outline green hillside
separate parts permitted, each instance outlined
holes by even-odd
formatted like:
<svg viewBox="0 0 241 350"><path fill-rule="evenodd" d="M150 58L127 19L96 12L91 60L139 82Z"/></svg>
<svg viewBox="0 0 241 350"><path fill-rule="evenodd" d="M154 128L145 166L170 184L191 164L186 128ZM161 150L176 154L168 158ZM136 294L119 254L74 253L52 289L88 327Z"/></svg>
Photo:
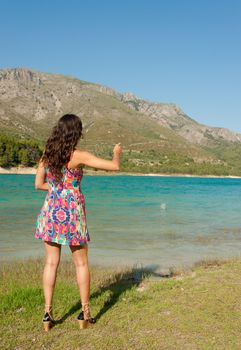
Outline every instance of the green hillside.
<svg viewBox="0 0 241 350"><path fill-rule="evenodd" d="M216 128L210 128L199 124L187 116L176 106L172 104L157 104L138 99L132 95L123 95L107 87L64 76L37 72L26 69L20 69L0 70L0 125L2 136L0 140L0 165L5 167L21 164L27 164L32 165L37 159L35 147L25 147L22 153L30 152L23 162L23 156L10 157L12 143L15 150L19 147L19 143L26 141L38 146L41 152L53 126L61 115L68 113L75 113L81 117L84 129L84 137L79 145L80 148L86 149L102 157L110 158L115 143L121 142L123 148L121 171L152 173L175 173L208 175L241 175L241 135L233 133L226 129ZM7 147L3 146L7 136L10 136Z"/></svg>

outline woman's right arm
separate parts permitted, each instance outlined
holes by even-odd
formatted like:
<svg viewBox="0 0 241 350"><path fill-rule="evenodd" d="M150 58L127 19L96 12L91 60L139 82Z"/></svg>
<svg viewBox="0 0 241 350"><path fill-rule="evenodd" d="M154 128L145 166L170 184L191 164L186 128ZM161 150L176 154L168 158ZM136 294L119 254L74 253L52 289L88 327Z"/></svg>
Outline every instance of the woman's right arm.
<svg viewBox="0 0 241 350"><path fill-rule="evenodd" d="M120 160L121 148L120 143L119 143L115 145L113 152L113 156L112 160L108 160L98 157L91 153L87 151L83 151L77 150L76 153L77 160L80 165L84 164L85 165L95 168L105 170L119 171L120 169Z"/></svg>
<svg viewBox="0 0 241 350"><path fill-rule="evenodd" d="M35 178L35 189L38 190L47 190L49 189L48 184L45 180L45 170L44 165L42 161L40 161L38 165L38 166Z"/></svg>

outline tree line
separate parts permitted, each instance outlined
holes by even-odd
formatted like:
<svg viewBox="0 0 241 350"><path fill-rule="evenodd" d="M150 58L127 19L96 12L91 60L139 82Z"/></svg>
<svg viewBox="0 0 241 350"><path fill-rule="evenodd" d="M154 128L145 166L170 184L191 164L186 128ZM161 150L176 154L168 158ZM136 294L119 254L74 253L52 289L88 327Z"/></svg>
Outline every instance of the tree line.
<svg viewBox="0 0 241 350"><path fill-rule="evenodd" d="M219 164L213 164L208 162L197 163L190 157L176 153L164 155L155 150L141 151L136 155L136 151L129 150L128 152L123 152L121 162L121 171L145 173L161 173L178 174L176 173L203 175L209 174L216 175L241 175L240 161L232 164L225 163ZM16 137L0 133L0 167L10 167L19 165L32 167L37 164L43 152L43 147L40 141L33 140L19 139ZM112 149L106 147L98 151L94 150L94 153L98 156L105 158L112 158Z"/></svg>
<svg viewBox="0 0 241 350"><path fill-rule="evenodd" d="M0 134L0 167L9 167L21 165L26 166L32 166L36 165L42 154L42 149L37 141L33 140L25 140L17 139L16 137L3 134Z"/></svg>

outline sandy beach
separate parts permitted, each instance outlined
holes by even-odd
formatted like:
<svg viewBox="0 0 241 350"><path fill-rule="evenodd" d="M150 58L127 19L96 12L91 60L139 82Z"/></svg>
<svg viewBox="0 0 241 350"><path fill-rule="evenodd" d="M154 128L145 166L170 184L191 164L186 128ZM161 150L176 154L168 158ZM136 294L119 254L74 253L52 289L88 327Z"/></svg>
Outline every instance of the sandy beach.
<svg viewBox="0 0 241 350"><path fill-rule="evenodd" d="M0 167L0 174L36 174L36 168L30 167L16 167L6 168Z"/></svg>
<svg viewBox="0 0 241 350"><path fill-rule="evenodd" d="M107 176L107 175L111 176L113 175L117 176L119 175L140 176L158 176L167 177L171 176L176 177L193 177L212 178L241 178L240 176L227 176L205 175L183 174L175 174L153 173L137 173L123 172L119 171L117 172L113 171L96 170L98 171L88 169L84 169L84 174L87 175L103 175ZM23 175L32 174L36 174L36 168L34 167L16 167L6 168L0 167L0 174L25 174Z"/></svg>

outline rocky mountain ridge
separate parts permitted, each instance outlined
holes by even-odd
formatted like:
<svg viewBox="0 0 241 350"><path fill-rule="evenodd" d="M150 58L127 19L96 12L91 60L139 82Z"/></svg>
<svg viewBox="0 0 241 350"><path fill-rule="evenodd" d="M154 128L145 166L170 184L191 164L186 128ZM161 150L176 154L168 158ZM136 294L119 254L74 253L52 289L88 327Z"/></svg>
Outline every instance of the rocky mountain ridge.
<svg viewBox="0 0 241 350"><path fill-rule="evenodd" d="M156 166L172 163L173 167L177 161L185 166L191 163L207 163L227 166L230 156L237 165L241 148L241 134L235 133L225 128L211 127L201 124L189 117L180 107L173 103L159 103L139 98L130 92L120 93L109 87L77 79L73 77L56 74L45 73L26 68L0 69L0 124L1 132L22 138L32 138L44 142L49 134L51 128L59 117L66 113L75 113L81 117L83 123L85 135L85 145L91 150L97 151L101 154L105 154L115 142L122 142L125 152L132 155L132 163L138 167L146 163Z"/></svg>
<svg viewBox="0 0 241 350"><path fill-rule="evenodd" d="M138 98L132 92L122 94L108 87L79 80L75 78L65 76L58 74L52 74L39 72L26 68L17 68L0 70L0 101L14 104L14 100L19 99L24 99L31 100L31 105L19 103L13 106L13 112L22 115L30 115L33 120L39 120L43 119L50 113L57 115L64 113L64 106L65 100L75 96L84 100L88 100L88 95L83 90L97 91L102 94L111 96L119 100L130 108L147 116L155 121L163 127L171 129L190 142L202 145L206 145L212 139L222 139L233 142L241 142L241 134L233 132L225 128L211 127L200 124L188 116L175 103L158 103ZM7 117L2 107L0 111L1 118ZM51 82L56 81L56 86L51 89ZM42 90L46 88L44 92Z"/></svg>

